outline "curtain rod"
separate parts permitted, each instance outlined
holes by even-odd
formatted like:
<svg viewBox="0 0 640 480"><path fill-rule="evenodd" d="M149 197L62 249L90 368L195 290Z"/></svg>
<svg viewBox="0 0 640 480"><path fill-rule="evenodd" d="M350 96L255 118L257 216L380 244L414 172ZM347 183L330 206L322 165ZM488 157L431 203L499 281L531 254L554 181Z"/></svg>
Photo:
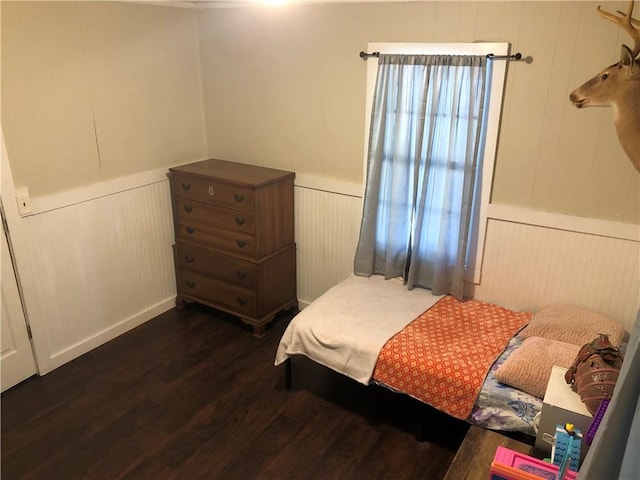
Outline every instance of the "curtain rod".
<svg viewBox="0 0 640 480"><path fill-rule="evenodd" d="M522 59L522 54L519 52L511 55L495 55L491 53L487 54L485 58L492 60L513 60L518 61ZM360 51L359 55L364 61L371 57L376 57L377 59L380 55L380 52L376 52L368 53L364 51Z"/></svg>

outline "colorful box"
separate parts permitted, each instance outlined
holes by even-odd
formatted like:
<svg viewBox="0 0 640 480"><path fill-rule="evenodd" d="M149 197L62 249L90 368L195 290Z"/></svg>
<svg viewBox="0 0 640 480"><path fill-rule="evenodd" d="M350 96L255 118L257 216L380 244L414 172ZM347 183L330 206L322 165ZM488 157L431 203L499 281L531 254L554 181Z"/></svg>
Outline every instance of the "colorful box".
<svg viewBox="0 0 640 480"><path fill-rule="evenodd" d="M569 469L577 471L579 466L581 447L581 443L582 435L580 430L574 429L573 435L570 435L562 425L557 425L556 429L554 447L553 445L551 457L554 464L561 467L564 461ZM569 443L571 443L571 447L569 449Z"/></svg>
<svg viewBox="0 0 640 480"><path fill-rule="evenodd" d="M498 445L490 471L490 480L556 480L559 469L556 465L542 461L528 455L517 452ZM568 480L575 480L577 477L577 472L568 469L563 479Z"/></svg>

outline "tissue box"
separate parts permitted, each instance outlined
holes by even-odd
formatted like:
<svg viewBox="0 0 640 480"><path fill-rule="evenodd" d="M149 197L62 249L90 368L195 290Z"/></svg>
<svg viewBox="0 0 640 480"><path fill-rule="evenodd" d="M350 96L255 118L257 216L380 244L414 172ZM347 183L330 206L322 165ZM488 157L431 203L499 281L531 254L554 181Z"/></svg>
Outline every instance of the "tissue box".
<svg viewBox="0 0 640 480"><path fill-rule="evenodd" d="M559 468L555 465L550 463L544 462L535 458L506 448L498 445L490 470L490 480L556 480ZM577 473L571 470L567 470L564 478L568 480L575 480L577 477Z"/></svg>

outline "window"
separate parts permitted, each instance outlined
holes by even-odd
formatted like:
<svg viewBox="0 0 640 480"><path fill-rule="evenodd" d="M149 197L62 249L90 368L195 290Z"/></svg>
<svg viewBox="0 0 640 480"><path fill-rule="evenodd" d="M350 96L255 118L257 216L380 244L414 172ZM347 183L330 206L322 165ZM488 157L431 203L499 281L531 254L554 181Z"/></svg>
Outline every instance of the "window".
<svg viewBox="0 0 640 480"><path fill-rule="evenodd" d="M378 109L372 110L379 63L374 59L368 60L365 160L365 178L372 153L378 155L374 183L381 185L395 184L393 197L382 198L384 187L372 193L368 183L365 196L378 195L381 202L375 213L376 238L373 250L387 248L391 242L402 243L382 253L385 262L395 263L388 276L393 276L398 268L408 269L412 256L418 256L442 255L441 251L459 243L455 229L440 231L430 223L431 215L449 217L466 217L469 230L462 240L469 243L464 260L464 276L466 281L479 281L487 208L494 162L506 61L486 61L486 74L484 68L486 54L507 55L508 44L369 44L369 51L398 55L380 57L381 70L387 66L382 64L403 63L401 73L392 80L378 86ZM483 65L481 69L460 63L457 57L449 57L444 67L448 80L442 83L434 98L432 85L439 82L439 78L423 78L430 75L442 75L435 69L427 69L415 55L457 55L474 56ZM470 177L465 173L465 150L480 151L476 173ZM472 193L471 211L459 211L467 208L457 200L446 200L459 197L463 188ZM404 229L408 232L404 239L387 233ZM409 93L397 101L396 92L406 87ZM422 130L426 118L427 125L436 116L437 125ZM474 129L482 125L482 130L473 131L467 117L475 117ZM380 129L388 129L386 121L393 124L393 132L381 134ZM403 248L408 252L407 258L393 253ZM398 203L409 207L399 213L394 208ZM391 157L395 166L393 170L384 166ZM473 178L476 185L465 185L469 178ZM386 143L385 136L394 136L391 143ZM429 215L418 214L424 206ZM440 61L438 57L429 57L430 62ZM428 270L439 267L430 265L423 268ZM372 111L376 112L372 123Z"/></svg>

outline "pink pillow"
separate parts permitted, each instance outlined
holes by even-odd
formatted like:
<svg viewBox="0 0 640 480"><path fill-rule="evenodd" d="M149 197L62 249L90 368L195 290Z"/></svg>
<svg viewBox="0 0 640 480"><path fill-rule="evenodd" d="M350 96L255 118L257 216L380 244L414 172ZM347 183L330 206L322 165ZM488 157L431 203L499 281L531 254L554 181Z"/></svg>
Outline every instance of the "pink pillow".
<svg viewBox="0 0 640 480"><path fill-rule="evenodd" d="M518 338L525 339L531 337L541 337L582 346L594 340L601 333L608 334L612 344L619 347L625 335L623 324L605 316L579 307L564 305L553 305L544 308L534 314L528 325L518 334Z"/></svg>
<svg viewBox="0 0 640 480"><path fill-rule="evenodd" d="M569 368L574 361L580 348L580 346L539 337L530 337L523 342L520 347L513 351L499 368L495 372L495 377L502 383L509 385L539 398L543 398L547 387L553 365Z"/></svg>

